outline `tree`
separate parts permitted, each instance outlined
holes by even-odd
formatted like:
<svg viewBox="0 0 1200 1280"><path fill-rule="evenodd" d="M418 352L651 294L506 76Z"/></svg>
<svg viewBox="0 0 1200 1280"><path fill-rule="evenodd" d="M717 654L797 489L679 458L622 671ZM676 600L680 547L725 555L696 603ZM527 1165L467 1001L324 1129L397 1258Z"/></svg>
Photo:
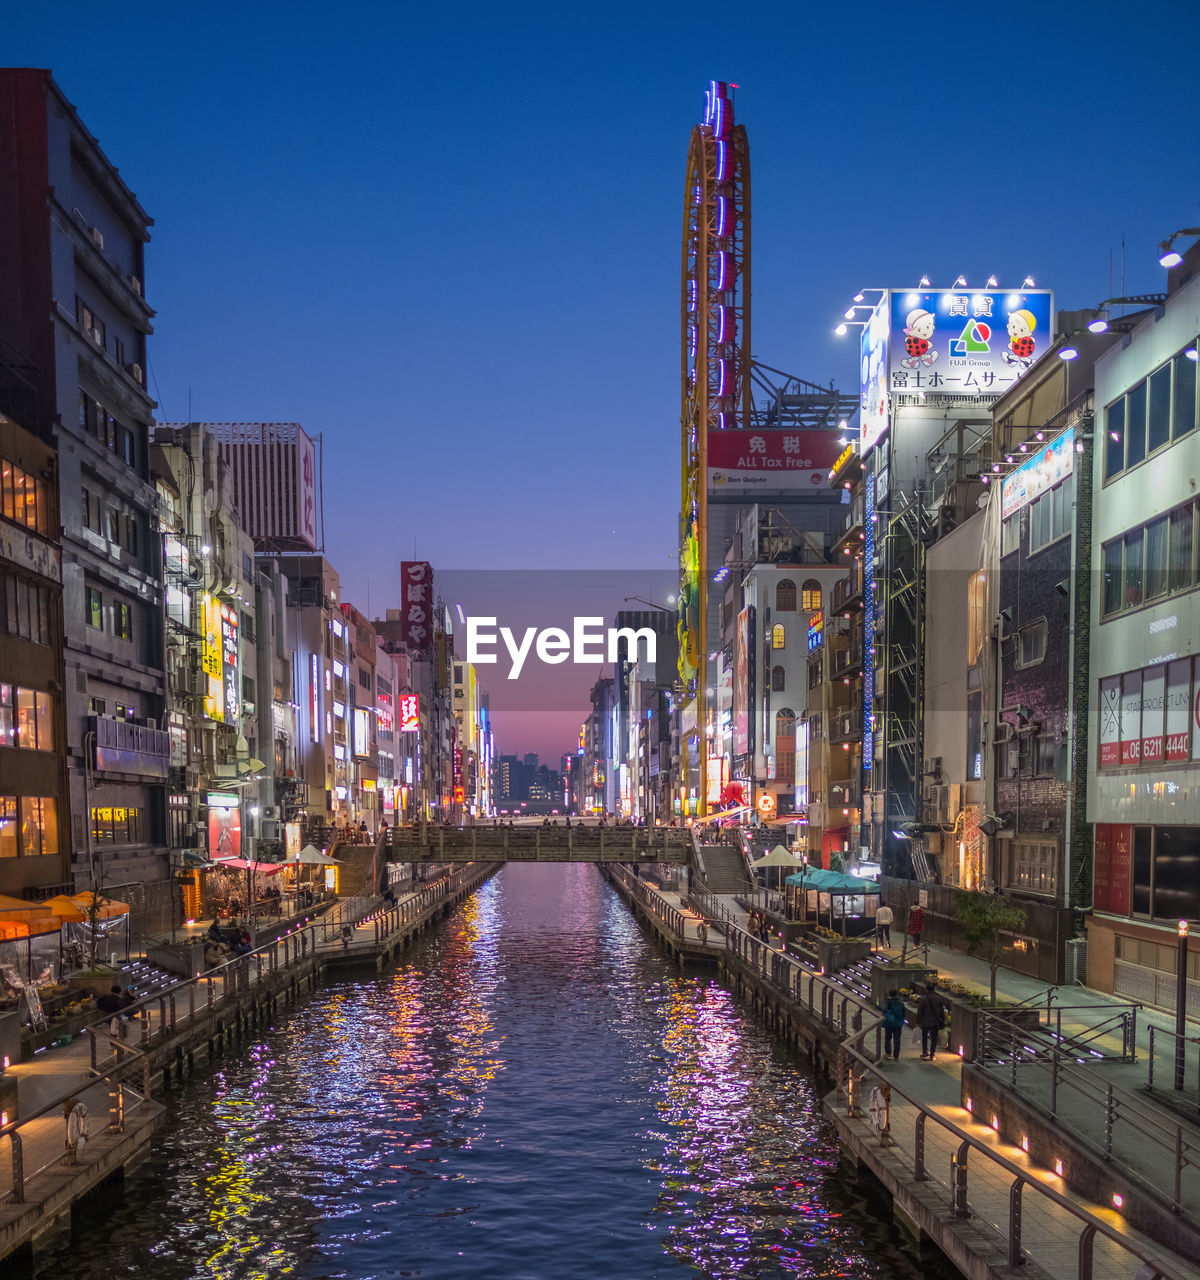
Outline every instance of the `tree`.
<svg viewBox="0 0 1200 1280"><path fill-rule="evenodd" d="M1001 934L1015 932L1024 928L1026 921L1025 911L1000 896L974 892L960 891L958 895L956 919L962 931L963 942L970 956L980 950L990 967L990 1004L996 1005L996 976L1001 956Z"/></svg>

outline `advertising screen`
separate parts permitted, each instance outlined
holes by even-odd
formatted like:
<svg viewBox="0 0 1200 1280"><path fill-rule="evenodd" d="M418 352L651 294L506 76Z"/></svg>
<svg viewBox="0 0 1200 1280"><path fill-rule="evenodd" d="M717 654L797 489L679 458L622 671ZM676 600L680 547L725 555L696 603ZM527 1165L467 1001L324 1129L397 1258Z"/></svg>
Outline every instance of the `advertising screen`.
<svg viewBox="0 0 1200 1280"><path fill-rule="evenodd" d="M991 402L1007 391L1048 348L1053 339L1053 296L1051 290L981 290L962 289L894 290L890 296L890 330L888 360L888 389L893 403Z"/></svg>
<svg viewBox="0 0 1200 1280"><path fill-rule="evenodd" d="M214 861L241 857L241 836L240 801L236 795L221 793L208 793L209 854Z"/></svg>
<svg viewBox="0 0 1200 1280"><path fill-rule="evenodd" d="M1037 447L1037 452L1033 454L1002 482L1001 517L1007 519L1043 493L1052 488L1072 473L1074 455L1074 428L1069 428L1056 438Z"/></svg>
<svg viewBox="0 0 1200 1280"><path fill-rule="evenodd" d="M889 421L888 396L888 361L889 315L888 296L886 292L862 331L860 360L860 438L861 442L860 453L865 454L888 429Z"/></svg>
<svg viewBox="0 0 1200 1280"><path fill-rule="evenodd" d="M370 714L367 709L355 708L353 714L353 740L355 756L364 758L370 756Z"/></svg>

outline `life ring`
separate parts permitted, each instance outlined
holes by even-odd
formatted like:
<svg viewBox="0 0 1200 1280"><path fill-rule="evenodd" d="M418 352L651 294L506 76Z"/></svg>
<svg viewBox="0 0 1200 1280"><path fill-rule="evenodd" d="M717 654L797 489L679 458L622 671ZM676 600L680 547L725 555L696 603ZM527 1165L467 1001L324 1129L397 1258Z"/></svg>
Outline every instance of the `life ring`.
<svg viewBox="0 0 1200 1280"><path fill-rule="evenodd" d="M868 1114L872 1128L877 1133L881 1133L885 1122L887 1107L880 1088L876 1087L871 1090L868 1105Z"/></svg>

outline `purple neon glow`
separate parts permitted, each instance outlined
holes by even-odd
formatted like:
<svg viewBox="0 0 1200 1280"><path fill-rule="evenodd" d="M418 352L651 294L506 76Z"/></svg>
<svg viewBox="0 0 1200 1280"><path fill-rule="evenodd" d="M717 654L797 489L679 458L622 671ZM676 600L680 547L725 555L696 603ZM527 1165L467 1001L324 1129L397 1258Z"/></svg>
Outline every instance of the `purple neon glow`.
<svg viewBox="0 0 1200 1280"><path fill-rule="evenodd" d="M725 181L727 177L727 144L723 141L718 140L717 146L716 181L721 182Z"/></svg>
<svg viewBox="0 0 1200 1280"><path fill-rule="evenodd" d="M718 342L722 343L726 342L727 322L728 308L723 305L718 308Z"/></svg>
<svg viewBox="0 0 1200 1280"><path fill-rule="evenodd" d="M718 395L722 397L726 396L726 379L727 361L723 360L719 362L719 372Z"/></svg>
<svg viewBox="0 0 1200 1280"><path fill-rule="evenodd" d="M727 282L727 253L723 250L718 253L718 269L717 286L718 290L724 290L728 288Z"/></svg>
<svg viewBox="0 0 1200 1280"><path fill-rule="evenodd" d="M717 206L717 234L720 236L726 236L727 210L728 200L723 196L719 196Z"/></svg>
<svg viewBox="0 0 1200 1280"><path fill-rule="evenodd" d="M719 427L722 431L726 429L726 413L722 410L719 414Z"/></svg>

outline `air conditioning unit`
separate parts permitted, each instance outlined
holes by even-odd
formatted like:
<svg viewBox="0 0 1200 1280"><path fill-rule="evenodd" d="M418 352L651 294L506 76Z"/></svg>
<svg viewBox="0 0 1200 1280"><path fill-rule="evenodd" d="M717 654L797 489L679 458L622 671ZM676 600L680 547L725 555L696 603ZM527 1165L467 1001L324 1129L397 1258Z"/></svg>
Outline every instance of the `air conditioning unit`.
<svg viewBox="0 0 1200 1280"><path fill-rule="evenodd" d="M263 839L276 840L280 839L280 824L277 820L264 818L261 822L261 836Z"/></svg>
<svg viewBox="0 0 1200 1280"><path fill-rule="evenodd" d="M937 785L931 788L933 807L936 817L936 821L943 824L949 821L948 815L949 805L949 793L950 789L948 785Z"/></svg>
<svg viewBox="0 0 1200 1280"><path fill-rule="evenodd" d="M131 289L140 297L142 293L142 287L140 279L134 275L131 274L127 276L127 281Z"/></svg>
<svg viewBox="0 0 1200 1280"><path fill-rule="evenodd" d="M262 806L262 815L264 819L274 819L278 817L278 811L276 806Z"/></svg>
<svg viewBox="0 0 1200 1280"><path fill-rule="evenodd" d="M104 249L104 237L99 228L93 226L89 228L92 239L98 248Z"/></svg>

